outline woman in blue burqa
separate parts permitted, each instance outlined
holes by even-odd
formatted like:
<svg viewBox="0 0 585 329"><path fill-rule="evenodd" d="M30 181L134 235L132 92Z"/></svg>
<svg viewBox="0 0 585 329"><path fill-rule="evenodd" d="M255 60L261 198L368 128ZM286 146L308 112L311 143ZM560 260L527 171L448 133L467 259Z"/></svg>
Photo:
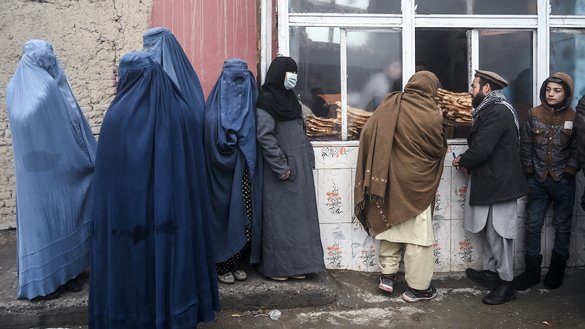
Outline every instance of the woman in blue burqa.
<svg viewBox="0 0 585 329"><path fill-rule="evenodd" d="M260 273L275 280L283 281L289 278L304 279L306 274L320 272L325 270L317 210L313 170L315 162L313 149L305 134L305 128L300 104L293 90L297 79L297 64L291 57L276 57L269 68L257 102L257 139L264 160L262 260L259 267Z"/></svg>
<svg viewBox="0 0 585 329"><path fill-rule="evenodd" d="M31 40L26 43L20 63L6 90L6 102L12 137L16 174L18 281L18 298L32 299L36 297L48 299L58 297L61 290L80 291L82 286L76 277L89 267L90 219L89 191L94 168L96 145L94 136L72 93L64 73L50 43L42 40Z"/></svg>
<svg viewBox="0 0 585 329"><path fill-rule="evenodd" d="M94 234L91 265L89 311L90 328L126 329L133 328L193 328L198 323L214 320L214 310L219 310L217 284L211 250L207 209L208 197L202 191L200 177L205 174L202 163L203 151L201 137L195 129L195 117L181 96L178 89L161 67L146 52L131 52L120 59L117 94L106 113L100 132L92 196L94 207L92 219Z"/></svg>
<svg viewBox="0 0 585 329"><path fill-rule="evenodd" d="M225 61L222 72L207 101L205 113L205 124L204 137L209 181L210 197L214 215L211 219L213 227L214 255L218 277L221 282L231 284L236 280L243 281L248 276L242 268L243 259L247 258L249 252L250 264L258 263L260 255L261 223L261 174L257 168L258 164L256 146L256 122L255 103L257 96L257 90L255 80L245 61L234 58Z"/></svg>
<svg viewBox="0 0 585 329"><path fill-rule="evenodd" d="M180 44L170 30L164 27L154 27L144 32L143 39L143 51L148 52L155 61L159 63L167 74L180 90L183 97L190 109L195 112L195 116L197 121L197 127L202 135L203 127L205 101L203 91L198 77L194 69Z"/></svg>

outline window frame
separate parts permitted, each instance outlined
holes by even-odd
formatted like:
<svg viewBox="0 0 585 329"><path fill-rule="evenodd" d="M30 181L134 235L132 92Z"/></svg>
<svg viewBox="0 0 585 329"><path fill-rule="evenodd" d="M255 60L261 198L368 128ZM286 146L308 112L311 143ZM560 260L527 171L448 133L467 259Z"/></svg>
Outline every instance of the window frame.
<svg viewBox="0 0 585 329"><path fill-rule="evenodd" d="M325 27L340 28L341 50L340 69L342 104L342 122L341 141L330 142L347 142L347 63L346 40L348 29L382 29L387 28L400 29L402 33L402 54L403 76L408 77L415 73L415 31L419 28L466 28L473 30L470 45L469 73L478 68L479 60L478 30L485 29L527 30L533 32L533 104L538 103L539 82L544 80L549 76L550 48L550 35L552 29L585 29L585 15L577 16L551 15L551 0L537 0L537 15L474 15L416 14L416 0L401 0L401 14L364 14L342 13L289 13L289 0L266 0L261 0L261 32L267 33L272 25L272 4L276 1L277 9L277 54L286 56L290 55L289 32L291 26L306 27ZM261 36L261 74L266 72L270 63L272 50L271 38ZM474 77L469 74L469 85ZM403 78L403 87L408 80Z"/></svg>

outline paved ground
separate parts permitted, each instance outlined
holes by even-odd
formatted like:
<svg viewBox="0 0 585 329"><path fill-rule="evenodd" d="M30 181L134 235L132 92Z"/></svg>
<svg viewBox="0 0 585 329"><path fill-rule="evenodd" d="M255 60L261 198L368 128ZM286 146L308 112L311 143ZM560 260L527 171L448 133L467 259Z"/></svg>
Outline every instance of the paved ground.
<svg viewBox="0 0 585 329"><path fill-rule="evenodd" d="M406 287L404 281L397 284L395 293L389 294L377 290L377 274L348 271L331 271L310 277L306 280L281 283L265 280L252 270L248 281L231 285L219 285L223 310L219 313L215 322L198 326L204 329L231 328L322 328L326 329L365 328L585 328L585 268L570 269L567 275L566 282L560 289L549 291L539 285L519 295L515 301L499 306L486 306L481 303L481 299L486 292L463 277L461 273L445 275L437 274L434 283L438 290L439 296L432 301L413 304L406 303L399 297ZM16 283L16 268L14 231L0 231L0 328L56 328L85 329L87 322L87 288L78 294L67 294L56 300L41 302L20 301L15 299Z"/></svg>

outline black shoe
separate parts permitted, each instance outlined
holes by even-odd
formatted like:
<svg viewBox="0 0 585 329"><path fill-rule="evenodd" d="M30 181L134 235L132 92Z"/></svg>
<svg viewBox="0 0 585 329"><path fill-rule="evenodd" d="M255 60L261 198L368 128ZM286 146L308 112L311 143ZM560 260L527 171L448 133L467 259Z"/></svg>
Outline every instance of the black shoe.
<svg viewBox="0 0 585 329"><path fill-rule="evenodd" d="M467 277L475 283L485 287L492 291L499 283L499 277L497 273L492 271L483 270L479 271L469 268L465 272Z"/></svg>
<svg viewBox="0 0 585 329"><path fill-rule="evenodd" d="M550 289L555 289L561 286L563 282L566 265L569 255L562 256L553 250L551 257L551 261L549 270L547 274L544 279L544 284L545 288Z"/></svg>
<svg viewBox="0 0 585 329"><path fill-rule="evenodd" d="M482 301L484 304L493 305L499 305L507 302L515 298L514 285L512 281L500 281L497 287L490 291L490 293L483 298Z"/></svg>
<svg viewBox="0 0 585 329"><path fill-rule="evenodd" d="M437 296L437 292L435 288L431 284L428 289L423 290L419 290L408 287L407 289L401 296L403 300L409 303L414 303L420 301L433 299Z"/></svg>
<svg viewBox="0 0 585 329"><path fill-rule="evenodd" d="M393 292L393 287L395 282L397 278L397 274L395 273L393 274L383 274L380 276L378 288L384 291L389 292Z"/></svg>
<svg viewBox="0 0 585 329"><path fill-rule="evenodd" d="M518 276L514 279L514 286L515 290L521 291L526 290L540 282L541 269L542 255L535 256L531 256L525 255L525 271Z"/></svg>

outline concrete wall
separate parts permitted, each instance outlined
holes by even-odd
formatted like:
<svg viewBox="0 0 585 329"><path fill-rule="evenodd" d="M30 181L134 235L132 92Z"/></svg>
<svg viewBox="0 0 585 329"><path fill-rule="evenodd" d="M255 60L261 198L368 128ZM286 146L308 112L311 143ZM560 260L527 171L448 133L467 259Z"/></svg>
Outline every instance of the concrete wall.
<svg viewBox="0 0 585 329"><path fill-rule="evenodd" d="M6 112L5 95L5 88L16 68L22 52L22 45L30 39L45 39L53 44L54 50L62 65L75 95L95 134L97 134L104 114L114 95L115 70L120 57L128 51L142 49L142 34L149 24L152 0L2 0L0 10L0 87L0 229L15 227L15 179L12 161L11 139Z"/></svg>

